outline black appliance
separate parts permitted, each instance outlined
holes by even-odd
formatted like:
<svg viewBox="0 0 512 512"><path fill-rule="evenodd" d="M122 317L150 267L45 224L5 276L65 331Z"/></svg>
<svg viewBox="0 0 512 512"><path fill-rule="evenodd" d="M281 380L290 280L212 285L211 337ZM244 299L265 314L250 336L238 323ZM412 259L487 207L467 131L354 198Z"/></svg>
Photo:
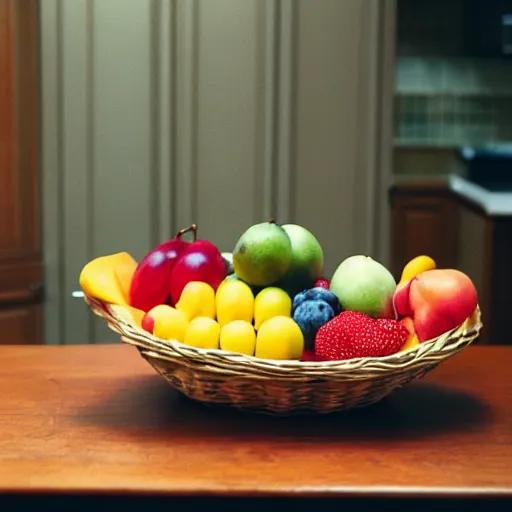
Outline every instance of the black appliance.
<svg viewBox="0 0 512 512"><path fill-rule="evenodd" d="M467 168L467 179L472 182L483 187L492 192L507 192L512 191L512 146L505 145L493 147L483 148L463 147L460 152L462 159L466 162Z"/></svg>
<svg viewBox="0 0 512 512"><path fill-rule="evenodd" d="M483 57L501 57L508 58L512 57L512 0L464 0L464 4L466 15L469 19L469 32L467 35L467 39L475 55Z"/></svg>

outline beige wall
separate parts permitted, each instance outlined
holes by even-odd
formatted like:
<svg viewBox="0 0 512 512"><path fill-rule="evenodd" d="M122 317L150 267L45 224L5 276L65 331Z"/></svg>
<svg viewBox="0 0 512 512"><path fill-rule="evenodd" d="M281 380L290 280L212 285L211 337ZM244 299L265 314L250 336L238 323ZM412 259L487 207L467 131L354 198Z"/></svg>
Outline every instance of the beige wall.
<svg viewBox="0 0 512 512"><path fill-rule="evenodd" d="M91 317L82 301L71 298L81 268L89 258L126 249L138 258L185 226L197 221L201 236L210 239L223 250L231 250L239 234L248 226L277 214L279 222L300 222L314 231L324 246L328 271L349 254L365 252L387 260L387 202L382 193L388 182L391 91L389 77L393 2L374 0L78 0L68 1L46 0L42 4L43 135L44 214L47 299L47 343L79 343L117 340L117 336Z"/></svg>

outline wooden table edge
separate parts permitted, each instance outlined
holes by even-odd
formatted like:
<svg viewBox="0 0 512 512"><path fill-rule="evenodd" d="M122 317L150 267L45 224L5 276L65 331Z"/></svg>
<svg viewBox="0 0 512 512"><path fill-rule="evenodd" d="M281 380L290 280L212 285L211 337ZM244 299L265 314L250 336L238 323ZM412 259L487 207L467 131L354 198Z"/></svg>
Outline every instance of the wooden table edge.
<svg viewBox="0 0 512 512"><path fill-rule="evenodd" d="M72 486L64 488L37 486L28 487L19 485L6 488L0 487L0 496L30 495L57 496L87 495L92 496L122 496L145 497L152 496L156 497L193 498L316 498L407 499L477 499L481 498L492 499L512 498L512 488L492 487L456 487L372 486L308 487L240 487L232 488L214 487L207 489L203 487L163 487L146 488L126 487L122 486L105 488Z"/></svg>

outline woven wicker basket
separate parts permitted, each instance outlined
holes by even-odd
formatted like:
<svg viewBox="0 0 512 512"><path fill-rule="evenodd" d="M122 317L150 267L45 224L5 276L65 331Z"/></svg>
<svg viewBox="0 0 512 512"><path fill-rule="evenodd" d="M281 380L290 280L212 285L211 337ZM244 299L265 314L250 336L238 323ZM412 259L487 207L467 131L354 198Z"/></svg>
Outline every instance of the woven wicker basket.
<svg viewBox="0 0 512 512"><path fill-rule="evenodd" d="M355 359L346 361L318 362L274 361L219 350L194 348L178 342L161 340L138 328L134 323L128 310L120 306L107 305L86 296L86 301L94 313L104 318L111 329L119 333L124 342L135 346L146 361L172 385L188 397L207 404L227 405L257 412L285 415L301 413L328 413L375 403L413 379L423 376L442 362L458 353L476 339L482 327L481 317L479 309L459 327L412 349L388 357Z"/></svg>

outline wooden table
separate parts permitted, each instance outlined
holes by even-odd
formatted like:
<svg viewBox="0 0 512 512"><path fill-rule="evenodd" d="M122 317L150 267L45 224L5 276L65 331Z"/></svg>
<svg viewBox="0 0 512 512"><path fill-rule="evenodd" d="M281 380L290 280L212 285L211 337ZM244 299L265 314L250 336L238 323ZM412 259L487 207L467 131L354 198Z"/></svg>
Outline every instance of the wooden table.
<svg viewBox="0 0 512 512"><path fill-rule="evenodd" d="M455 498L471 500L473 505L492 499L496 507L512 497L512 348L474 346L443 364L422 381L414 382L380 403L365 409L323 417L275 418L204 406L178 395L138 354L135 349L126 345L64 346L9 346L0 348L0 495L5 499L71 499L81 494L81 504L93 499L128 499L128 505L147 498L185 500L190 496L214 511L225 498L260 498L244 502L247 510L276 507L284 498L309 508L313 499L326 498L322 506L340 507L335 500L371 507L395 500L407 508L436 499L438 509L444 503L453 512ZM228 510L231 502L222 503L222 510Z"/></svg>

